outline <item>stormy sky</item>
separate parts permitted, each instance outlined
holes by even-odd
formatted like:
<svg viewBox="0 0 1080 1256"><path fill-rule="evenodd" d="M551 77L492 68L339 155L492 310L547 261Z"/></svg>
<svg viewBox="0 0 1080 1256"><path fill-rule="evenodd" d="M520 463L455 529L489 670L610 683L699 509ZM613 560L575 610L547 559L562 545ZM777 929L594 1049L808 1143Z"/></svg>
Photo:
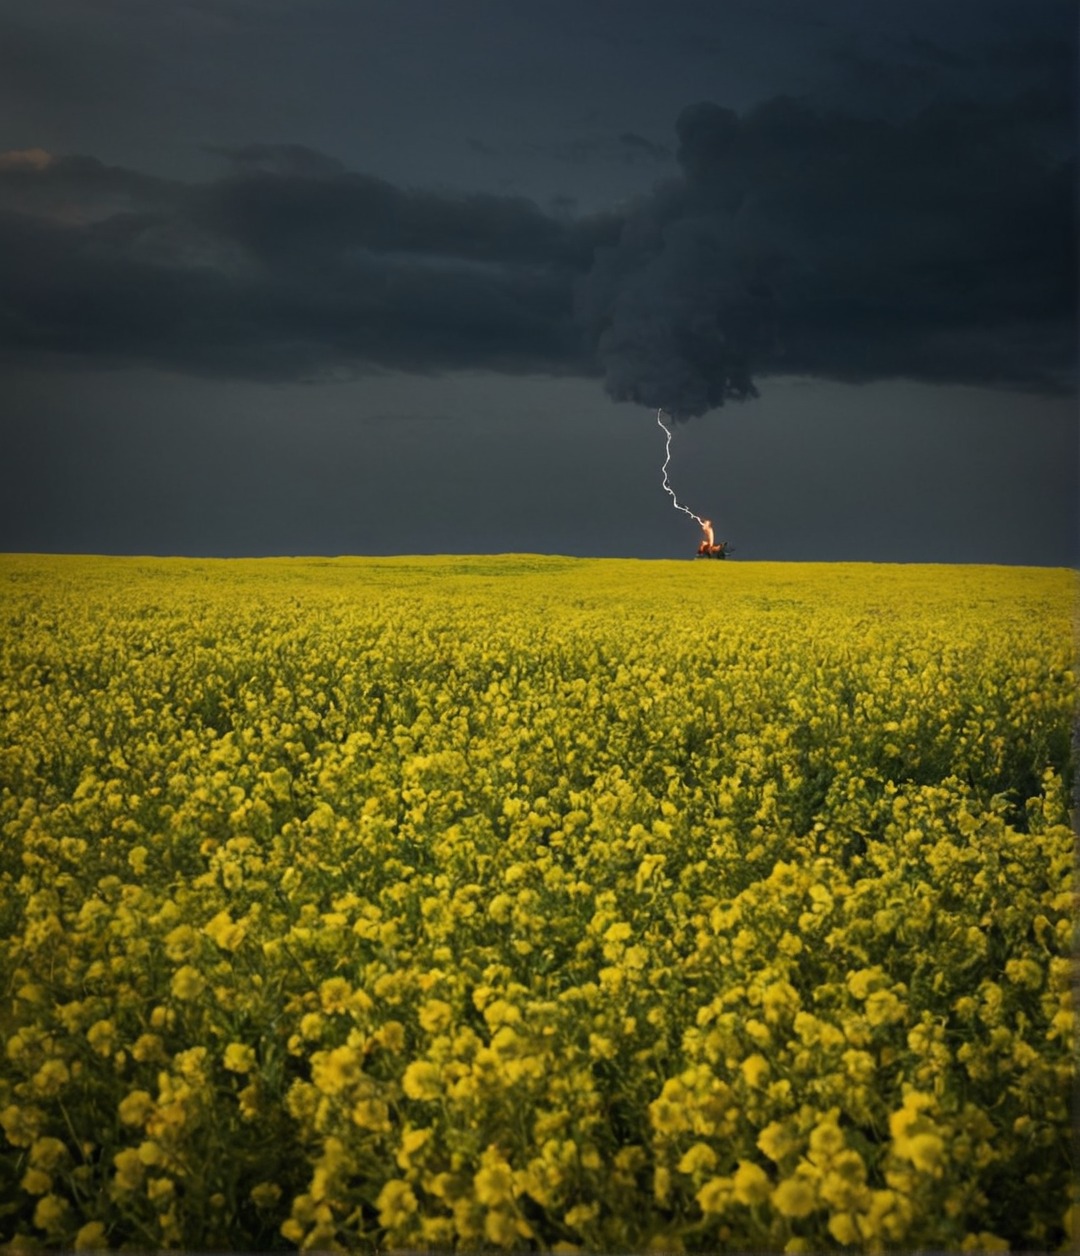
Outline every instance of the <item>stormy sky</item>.
<svg viewBox="0 0 1080 1256"><path fill-rule="evenodd" d="M661 491L658 406L675 422L670 474L678 495L747 558L1077 564L1076 35L1072 0L587 0L457 0L8 0L0 16L0 414L3 446L0 543L2 550L222 555L528 551L651 557L692 555L698 528Z"/></svg>

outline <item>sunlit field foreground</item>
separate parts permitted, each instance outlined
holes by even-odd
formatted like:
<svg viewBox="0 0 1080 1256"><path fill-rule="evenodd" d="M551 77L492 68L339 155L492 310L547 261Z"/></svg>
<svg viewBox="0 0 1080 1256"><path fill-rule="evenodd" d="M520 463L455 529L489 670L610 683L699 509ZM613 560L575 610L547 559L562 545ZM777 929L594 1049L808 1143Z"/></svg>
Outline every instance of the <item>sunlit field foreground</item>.
<svg viewBox="0 0 1080 1256"><path fill-rule="evenodd" d="M19 1246L235 1249L275 1247L596 1249L1057 1248L1080 1231L1072 1184L1074 850L1069 814L1074 575L1034 569L604 561L530 557L213 561L0 557L3 736L0 868L0 1237Z"/></svg>

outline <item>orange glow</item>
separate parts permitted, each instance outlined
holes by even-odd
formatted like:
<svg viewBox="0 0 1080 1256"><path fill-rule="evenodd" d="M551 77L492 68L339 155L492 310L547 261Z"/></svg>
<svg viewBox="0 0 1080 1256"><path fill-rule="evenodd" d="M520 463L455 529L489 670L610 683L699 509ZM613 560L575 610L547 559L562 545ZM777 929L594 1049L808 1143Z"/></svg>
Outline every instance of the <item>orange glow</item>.
<svg viewBox="0 0 1080 1256"><path fill-rule="evenodd" d="M6 150L0 153L0 171L24 169L43 170L53 163L53 158L51 154L40 148Z"/></svg>

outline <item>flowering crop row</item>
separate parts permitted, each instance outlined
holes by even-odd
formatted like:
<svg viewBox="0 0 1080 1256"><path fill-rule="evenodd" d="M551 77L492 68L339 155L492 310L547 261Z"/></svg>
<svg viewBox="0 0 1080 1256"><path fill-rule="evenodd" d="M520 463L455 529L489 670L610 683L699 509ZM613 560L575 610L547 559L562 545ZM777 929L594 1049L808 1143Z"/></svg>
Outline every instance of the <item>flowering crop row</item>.
<svg viewBox="0 0 1080 1256"><path fill-rule="evenodd" d="M525 558L222 562L14 557L1 559L0 974L0 1240L17 1247L646 1249L1057 1248L1080 1232L1072 1166L1074 850L1068 810L1074 701L1071 574L1027 569L656 563Z"/></svg>

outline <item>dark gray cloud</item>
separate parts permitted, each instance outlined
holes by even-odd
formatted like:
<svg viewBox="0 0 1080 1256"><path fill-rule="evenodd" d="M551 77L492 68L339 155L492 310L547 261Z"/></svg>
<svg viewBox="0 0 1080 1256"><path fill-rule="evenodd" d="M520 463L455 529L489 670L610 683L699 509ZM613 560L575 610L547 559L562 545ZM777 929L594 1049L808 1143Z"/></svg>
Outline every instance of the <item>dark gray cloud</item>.
<svg viewBox="0 0 1080 1256"><path fill-rule="evenodd" d="M557 163L571 166L620 164L634 166L672 163L673 154L670 148L633 131L625 131L617 135L596 131L567 140L540 142L536 141L516 142L495 146L473 137L466 141L468 147L474 152L487 158L504 160L509 156L524 154L548 158Z"/></svg>
<svg viewBox="0 0 1080 1256"><path fill-rule="evenodd" d="M671 151L665 146L651 141L645 137L633 132L624 132L619 137L619 141L627 158L633 160L640 157L659 162L665 162L671 159Z"/></svg>
<svg viewBox="0 0 1080 1256"><path fill-rule="evenodd" d="M43 353L249 378L333 378L372 368L604 374L609 394L686 417L755 393L755 378L783 372L857 382L892 377L1060 390L1072 386L1075 343L1074 159L1060 143L1071 96L1061 83L1007 97L940 98L903 119L866 116L779 96L741 114L707 102L684 109L677 121L679 175L626 209L579 219L545 212L526 198L402 188L300 144L211 145L228 166L222 178L176 182L81 157L53 158L36 151L0 155L0 344L10 357ZM635 132L624 132L619 146L652 161L664 150Z"/></svg>
<svg viewBox="0 0 1080 1256"><path fill-rule="evenodd" d="M245 173L262 172L304 178L334 177L345 173L345 166L337 159L300 144L282 144L249 143L241 146L203 145L205 152L226 158L240 171Z"/></svg>
<svg viewBox="0 0 1080 1256"><path fill-rule="evenodd" d="M598 242L614 236L614 219L555 220L525 200L402 190L384 181L345 172L331 159L298 146L252 145L223 151L233 169L222 179L200 184L171 183L83 158L48 159L43 153L0 156L0 341L9 355L49 352L114 363L142 362L205 373L261 378L334 377L375 366L429 371L472 366L507 371L589 372L590 364L572 315L572 278L587 267Z"/></svg>
<svg viewBox="0 0 1080 1256"><path fill-rule="evenodd" d="M941 100L900 122L821 109L781 96L741 115L706 102L684 110L678 121L682 177L638 206L614 247L604 246L579 290L579 313L595 341L612 397L665 408L677 417L699 414L731 397L752 395L754 377L784 372L853 381L900 377L949 383L984 383L1057 391L1073 387L1075 368L1075 161L1047 142L1047 122L1061 117L1061 93L1031 91L1009 101Z"/></svg>

